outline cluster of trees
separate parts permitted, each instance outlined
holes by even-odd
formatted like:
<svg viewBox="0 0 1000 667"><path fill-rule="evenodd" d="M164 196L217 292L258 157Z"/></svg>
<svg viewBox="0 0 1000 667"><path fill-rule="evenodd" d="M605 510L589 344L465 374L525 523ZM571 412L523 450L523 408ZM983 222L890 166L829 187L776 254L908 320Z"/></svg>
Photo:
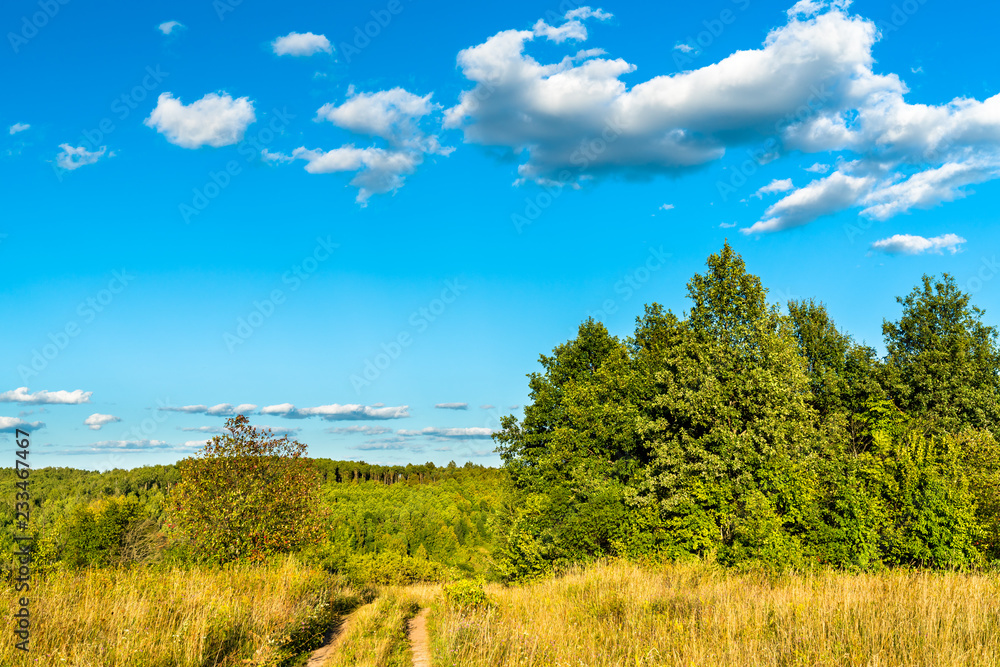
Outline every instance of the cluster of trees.
<svg viewBox="0 0 1000 667"><path fill-rule="evenodd" d="M137 563L180 564L199 562L222 563L235 560L262 560L276 554L299 552L303 558L362 581L393 583L447 578L456 574L486 571L492 540L489 518L498 502L501 471L470 464L381 466L358 462L306 458L306 445L251 427L245 416L227 421L228 434L214 438L196 455L175 465L95 472L64 468L45 468L32 471L30 532L35 536L35 567L42 571L60 568L126 566ZM0 557L8 569L15 547L13 506L0 504ZM12 469L0 470L0 492L13 499L16 477Z"/></svg>
<svg viewBox="0 0 1000 667"><path fill-rule="evenodd" d="M540 358L543 372L529 375L531 400L521 421L508 416L495 439L515 491L502 515L502 536L497 558L502 575L513 578L537 575L564 564L607 554L709 557L727 565L804 566L822 562L845 568L876 568L889 565L964 566L1000 557L1000 453L995 436L1000 425L1000 363L995 332L947 274L939 280L928 277L904 299L900 320L884 322L885 358L838 330L823 305L810 301L790 301L787 315L766 301L766 290L727 243L687 285L692 310L682 318L653 303L637 321L634 336L622 341L592 319L580 325L578 336Z"/></svg>

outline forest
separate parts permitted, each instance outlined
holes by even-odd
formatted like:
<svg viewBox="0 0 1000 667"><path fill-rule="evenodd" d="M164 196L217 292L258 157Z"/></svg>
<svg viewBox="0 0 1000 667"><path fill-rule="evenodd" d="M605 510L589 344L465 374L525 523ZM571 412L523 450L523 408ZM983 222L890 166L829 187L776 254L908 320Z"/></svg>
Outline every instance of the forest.
<svg viewBox="0 0 1000 667"><path fill-rule="evenodd" d="M549 664L557 660L661 664L631 653L633 645L649 644L695 660L731 660L731 664L789 664L782 655L807 655L818 665L842 648L862 660L927 652L927 663L980 650L1000 620L979 603L995 598L1000 550L1000 356L996 330L950 276L924 276L882 325L885 355L838 329L821 301L770 302L761 282L727 243L687 285L690 309L678 315L655 303L646 306L631 335L621 339L593 318L581 323L576 337L539 356L541 370L527 375L530 398L522 417L506 416L494 437L503 466L413 464L390 466L309 457L306 444L257 429L242 415L227 420L227 432L178 464L99 472L51 467L31 471L29 533L33 536L32 575L45 593L43 618L60 632L43 636L44 656L89 665L302 664L337 619L357 608L361 624L336 664L408 664L407 624L422 606L434 609L435 657L465 656L461 664ZM905 626L915 607L962 587L980 592L946 614L937 607L920 613L957 630L928 645L924 629ZM14 589L15 516L13 502L0 506L0 542L6 587ZM144 644L92 608L127 607L131 623L154 627ZM2 469L0 491L12 500L24 489L14 469ZM605 628L607 638L579 644L573 628L584 622ZM872 644L865 628L877 628L880 637L902 632L892 651ZM564 620L546 628L551 644L524 643L553 614ZM687 644L670 627L715 628ZM144 597L150 589L171 602L169 618ZM812 623L794 612L802 603L824 610ZM774 630L778 626L812 634L809 639ZM867 623L841 622L845 608ZM92 639L115 634L110 650ZM889 604L897 621L878 620ZM876 576L885 596L870 594Z"/></svg>
<svg viewBox="0 0 1000 667"><path fill-rule="evenodd" d="M820 565L859 571L898 566L950 568L986 565L1000 558L1000 384L997 333L950 276L927 277L900 301L900 316L883 322L885 357L838 329L821 303L807 300L768 305L766 290L727 243L687 285L691 309L680 317L657 304L647 305L631 336L621 340L592 318L580 324L578 335L539 359L543 371L529 374L530 401L521 420L508 415L494 437L504 464L499 470L468 464L384 466L307 457L305 445L256 431L241 417L229 421L230 435L215 438L200 455L176 464L99 473L65 468L37 469L31 482L31 532L36 538L35 567L39 570L153 563L175 564L264 558L293 550L323 568L382 583L448 579L475 575L509 582L533 578L598 558L708 559L726 566L800 568ZM273 516L270 538L246 549L201 543L192 534L225 512L243 512L248 525ZM13 507L1 507L5 564L13 552ZM220 487L246 488L256 478L259 492L210 505ZM13 499L17 478L12 469L0 470L0 492ZM287 498L284 509L264 495L275 483L298 491L270 494ZM203 516L186 515L176 501L186 492L188 512L201 502ZM233 461L276 461L266 468L241 468ZM239 543L238 527L226 539Z"/></svg>

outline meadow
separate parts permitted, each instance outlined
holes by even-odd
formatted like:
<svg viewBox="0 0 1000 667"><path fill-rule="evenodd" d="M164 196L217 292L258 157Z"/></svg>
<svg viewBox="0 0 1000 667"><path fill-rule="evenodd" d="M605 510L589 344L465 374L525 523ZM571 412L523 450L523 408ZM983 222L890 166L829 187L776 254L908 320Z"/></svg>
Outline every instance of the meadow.
<svg viewBox="0 0 1000 667"><path fill-rule="evenodd" d="M215 569L95 569L48 574L37 588L37 621L30 660L15 654L9 632L0 641L0 664L72 665L76 667L138 667L258 665L304 665L329 628L342 630L322 665L328 667L413 665L406 623L422 608L427 608L432 665L491 667L499 666L748 665L984 666L1000 664L1000 578L997 574L899 570L856 574L826 570L801 573L736 572L701 562L649 564L602 560L540 581L510 586L497 583L361 587L292 558L276 564ZM10 618L13 593L6 589L0 599L0 614Z"/></svg>

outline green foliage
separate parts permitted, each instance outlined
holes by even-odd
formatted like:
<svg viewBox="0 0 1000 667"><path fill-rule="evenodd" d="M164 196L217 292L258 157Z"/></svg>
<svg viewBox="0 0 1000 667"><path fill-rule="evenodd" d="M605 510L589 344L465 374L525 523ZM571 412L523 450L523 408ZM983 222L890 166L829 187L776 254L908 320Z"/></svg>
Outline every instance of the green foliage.
<svg viewBox="0 0 1000 667"><path fill-rule="evenodd" d="M466 579L444 585L444 595L446 603L452 607L467 608L485 607L490 605L490 599L484 590L482 582L477 580Z"/></svg>
<svg viewBox="0 0 1000 667"><path fill-rule="evenodd" d="M179 530L191 543L198 554L212 561L225 562L239 559L262 560L273 554L288 552L317 540L319 525L319 475L309 460L303 458L307 446L284 437L278 438L253 427L244 415L227 420L228 435L214 437L195 458L188 458L180 463L181 481L170 490L171 509Z"/></svg>
<svg viewBox="0 0 1000 667"><path fill-rule="evenodd" d="M582 324L577 337L541 358L544 373L530 374L531 401L521 422L509 416L495 438L511 482L511 497L498 515L497 573L505 579L533 578L575 562L605 555L702 556L733 566L779 568L823 563L856 570L889 566L962 567L997 558L1000 540L1000 449L995 438L998 410L998 356L995 333L947 274L938 283L925 276L923 286L904 299L901 321L884 325L888 355L884 360L837 329L823 304L790 301L787 316L768 304L761 280L747 272L743 261L727 243L687 285L693 308L683 319L653 303L637 321L634 337L622 343L592 319Z"/></svg>
<svg viewBox="0 0 1000 667"><path fill-rule="evenodd" d="M921 285L904 298L896 298L904 309L898 322L884 321L883 327L888 353L890 395L899 407L907 413L926 415L938 422L938 431L957 431L967 426L995 431L1000 425L1000 354L996 348L997 330L982 323L983 311L970 305L970 297L959 290L952 275L945 274L938 282L929 276L923 276Z"/></svg>

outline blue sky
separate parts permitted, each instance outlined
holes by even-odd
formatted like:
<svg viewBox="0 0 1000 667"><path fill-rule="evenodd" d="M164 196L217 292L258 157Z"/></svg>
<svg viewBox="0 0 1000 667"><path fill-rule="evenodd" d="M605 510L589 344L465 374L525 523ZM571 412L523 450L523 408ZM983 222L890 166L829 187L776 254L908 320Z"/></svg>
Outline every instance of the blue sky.
<svg viewBox="0 0 1000 667"><path fill-rule="evenodd" d="M924 273L951 272L994 324L1000 311L995 211L1000 189L1000 82L992 46L1000 7L967 1L858 2L722 0L698 3L425 3L401 0L350 3L152 2L102 8L73 0L7 1L2 9L0 139L3 215L0 219L0 432L28 425L34 436L34 464L104 469L175 461L190 454L236 410L307 443L313 456L388 462L498 462L489 436L503 414L519 414L539 355L573 336L580 321L593 314L625 336L648 301L684 311L686 282L728 238L776 301L813 296L824 301L840 327L881 350L881 324Z"/></svg>

